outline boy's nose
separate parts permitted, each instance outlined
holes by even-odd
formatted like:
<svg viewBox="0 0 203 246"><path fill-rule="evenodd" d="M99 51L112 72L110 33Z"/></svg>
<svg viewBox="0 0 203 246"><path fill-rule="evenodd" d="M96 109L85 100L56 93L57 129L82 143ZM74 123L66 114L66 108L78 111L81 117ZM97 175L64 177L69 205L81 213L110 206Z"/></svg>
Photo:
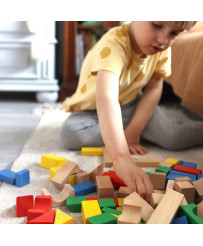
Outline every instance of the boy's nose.
<svg viewBox="0 0 203 246"><path fill-rule="evenodd" d="M161 35L157 38L157 42L161 45L167 45L169 43L169 39L167 35Z"/></svg>

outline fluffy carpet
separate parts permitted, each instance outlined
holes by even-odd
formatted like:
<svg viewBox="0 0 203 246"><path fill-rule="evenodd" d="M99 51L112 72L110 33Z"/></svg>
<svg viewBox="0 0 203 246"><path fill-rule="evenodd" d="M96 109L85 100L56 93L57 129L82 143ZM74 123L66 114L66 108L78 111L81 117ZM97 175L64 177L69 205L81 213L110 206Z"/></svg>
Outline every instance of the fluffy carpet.
<svg viewBox="0 0 203 246"><path fill-rule="evenodd" d="M49 170L40 167L41 155L49 153L61 156L78 163L81 169L89 172L103 162L103 157L99 156L90 156L92 157L81 156L80 151L67 151L61 147L59 139L59 131L62 124L66 117L68 117L68 113L64 113L63 111L54 111L50 112L47 112L43 115L39 124L28 140L19 156L14 163L11 170L14 171L19 171L23 169L30 169L30 184L20 188L4 183L0 189L0 224L23 224L27 222L26 217L16 218L16 197L26 195L41 195L41 188L47 188L50 193L54 194L61 192L56 189L49 179ZM149 151L146 156L149 157L158 157L163 160L169 157L198 163L198 168L203 168L202 162L203 156L202 145L189 150L173 152L161 149L158 147L149 143L145 144ZM74 223L81 223L81 213L70 213L66 206L62 206L60 209L74 217ZM155 170L152 168L145 168L144 171L150 171Z"/></svg>

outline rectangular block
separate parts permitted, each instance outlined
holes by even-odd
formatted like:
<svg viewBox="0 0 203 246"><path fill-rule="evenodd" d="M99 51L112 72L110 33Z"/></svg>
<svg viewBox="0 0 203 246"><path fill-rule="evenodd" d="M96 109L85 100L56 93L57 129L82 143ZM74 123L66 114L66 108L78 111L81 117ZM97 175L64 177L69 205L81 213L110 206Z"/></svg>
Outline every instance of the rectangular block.
<svg viewBox="0 0 203 246"><path fill-rule="evenodd" d="M75 184L78 184L86 181L90 181L90 174L89 173L84 171L84 172L77 173L75 176Z"/></svg>
<svg viewBox="0 0 203 246"><path fill-rule="evenodd" d="M111 214L109 213L103 213L101 214L87 218L87 221L91 224L117 224L117 218Z"/></svg>
<svg viewBox="0 0 203 246"><path fill-rule="evenodd" d="M160 202L152 214L147 222L147 224L170 224L173 219L174 218L179 207L184 197L184 195L171 189L168 189L164 195Z"/></svg>
<svg viewBox="0 0 203 246"><path fill-rule="evenodd" d="M45 196L37 195L35 198L35 202L34 209L37 209L42 210L46 213L50 211L51 209L52 211L52 196Z"/></svg>
<svg viewBox="0 0 203 246"><path fill-rule="evenodd" d="M118 215L122 214L122 212L115 209L109 208L110 207L105 207L103 208L102 209L102 213L110 213L114 215Z"/></svg>
<svg viewBox="0 0 203 246"><path fill-rule="evenodd" d="M51 154L44 154L46 155L42 155L41 158L41 162L40 166L44 168L49 169L57 166L61 166L66 163L67 159L62 157Z"/></svg>
<svg viewBox="0 0 203 246"><path fill-rule="evenodd" d="M157 167L161 161L161 159L159 158L136 158L136 164L140 167Z"/></svg>
<svg viewBox="0 0 203 246"><path fill-rule="evenodd" d="M72 186L74 188L75 192L75 196L80 196L87 195L91 193L96 192L96 185L89 181L85 181L85 182L77 184Z"/></svg>
<svg viewBox="0 0 203 246"><path fill-rule="evenodd" d="M118 191L118 197L120 198L124 198L131 194L131 193L128 187L126 187L120 186L119 190Z"/></svg>
<svg viewBox="0 0 203 246"><path fill-rule="evenodd" d="M4 169L0 171L0 180L4 182L8 183L12 185L15 185L15 179L16 175L15 172L14 172L9 169Z"/></svg>
<svg viewBox="0 0 203 246"><path fill-rule="evenodd" d="M181 165L194 168L197 168L197 164L196 163L183 161L181 164L179 163ZM179 162L180 162L180 161L179 160Z"/></svg>
<svg viewBox="0 0 203 246"><path fill-rule="evenodd" d="M196 175L188 174L186 175L185 173L172 170L171 170L169 174L166 178L168 179L166 180L170 179L173 180L177 177L183 177L187 176L187 177L191 178L191 182L194 182L196 179Z"/></svg>
<svg viewBox="0 0 203 246"><path fill-rule="evenodd" d="M174 164L167 162L162 162L157 165L159 166L164 166L170 168L171 168L175 165Z"/></svg>
<svg viewBox="0 0 203 246"><path fill-rule="evenodd" d="M76 197L68 197L66 201L66 205L68 209L72 212L76 212L77 213L81 212L81 207L82 201L85 201L86 199L86 197L84 196L78 196Z"/></svg>
<svg viewBox="0 0 203 246"><path fill-rule="evenodd" d="M174 165L179 164L179 160L172 158L167 158L164 162L172 163Z"/></svg>
<svg viewBox="0 0 203 246"><path fill-rule="evenodd" d="M114 189L113 185L109 176L96 176L96 180L97 190L98 197L114 197Z"/></svg>
<svg viewBox="0 0 203 246"><path fill-rule="evenodd" d="M105 207L114 208L115 210L116 206L115 202L113 198L105 198L101 199L102 198L98 199L99 205L101 209Z"/></svg>
<svg viewBox="0 0 203 246"><path fill-rule="evenodd" d="M166 181L166 173L160 172L152 172L151 175L151 181L153 185L154 189L164 190L165 189Z"/></svg>
<svg viewBox="0 0 203 246"><path fill-rule="evenodd" d="M81 154L84 156L101 156L103 155L103 151L101 147L82 147L81 150Z"/></svg>
<svg viewBox="0 0 203 246"><path fill-rule="evenodd" d="M27 212L29 209L33 209L34 203L34 199L33 195L30 195L26 196L21 196L16 198L16 216L19 217L27 216Z"/></svg>
<svg viewBox="0 0 203 246"><path fill-rule="evenodd" d="M30 171L27 169L23 169L25 170L22 170L18 172L16 172L16 186L18 187L22 187L30 183Z"/></svg>
<svg viewBox="0 0 203 246"><path fill-rule="evenodd" d="M87 222L87 218L98 215L98 214L102 214L99 204L97 200L93 200L89 201L82 201L82 207L81 212L83 225L84 224L88 223Z"/></svg>
<svg viewBox="0 0 203 246"><path fill-rule="evenodd" d="M195 187L188 181L182 181L180 182L175 182L174 186L174 190L179 192L184 195L187 201L194 201L195 197Z"/></svg>
<svg viewBox="0 0 203 246"><path fill-rule="evenodd" d="M176 171L182 172L184 173L188 173L194 175L198 175L202 173L202 170L200 169L190 167L179 165L175 165L177 166L174 166L173 170Z"/></svg>
<svg viewBox="0 0 203 246"><path fill-rule="evenodd" d="M157 172L163 172L167 174L168 175L171 170L171 168L163 166L159 166L154 170Z"/></svg>
<svg viewBox="0 0 203 246"><path fill-rule="evenodd" d="M113 185L114 189L119 189L120 186L126 186L124 182L114 173L110 172L105 172L101 175L104 176L109 176Z"/></svg>
<svg viewBox="0 0 203 246"><path fill-rule="evenodd" d="M188 221L187 217L186 216L182 216L174 219L173 220L171 224L189 224Z"/></svg>

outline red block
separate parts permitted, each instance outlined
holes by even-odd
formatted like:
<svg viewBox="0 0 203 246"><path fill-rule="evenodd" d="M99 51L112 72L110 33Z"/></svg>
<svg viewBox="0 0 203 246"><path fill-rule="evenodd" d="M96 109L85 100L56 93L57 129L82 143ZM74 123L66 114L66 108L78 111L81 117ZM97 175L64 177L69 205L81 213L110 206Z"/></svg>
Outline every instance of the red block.
<svg viewBox="0 0 203 246"><path fill-rule="evenodd" d="M179 165L175 165L173 169L173 170L185 173L193 174L194 175L198 175L202 173L202 170L200 169L190 167Z"/></svg>
<svg viewBox="0 0 203 246"><path fill-rule="evenodd" d="M29 224L29 220L30 221L44 214L45 213L44 210L34 209L29 209L27 212L27 224Z"/></svg>
<svg viewBox="0 0 203 246"><path fill-rule="evenodd" d="M17 197L16 200L16 216L18 217L22 217L27 216L27 212L28 210L33 208L33 205L34 199L33 195L27 195L29 196L25 196Z"/></svg>
<svg viewBox="0 0 203 246"><path fill-rule="evenodd" d="M45 196L37 195L35 198L35 204L34 209L43 210L44 212L45 213L50 211L51 209L52 211L52 196Z"/></svg>
<svg viewBox="0 0 203 246"><path fill-rule="evenodd" d="M117 207L119 206L118 201L116 197L86 197L86 200L94 200L103 199L107 198L105 199L109 198L113 198Z"/></svg>
<svg viewBox="0 0 203 246"><path fill-rule="evenodd" d="M111 180L114 187L114 189L118 189L121 187L119 186L124 186L126 187L125 183L114 173L112 172L104 172L102 176L109 176Z"/></svg>
<svg viewBox="0 0 203 246"><path fill-rule="evenodd" d="M35 219L28 221L28 224L54 224L55 214L55 210L51 210L53 211L50 211L40 216L35 218Z"/></svg>

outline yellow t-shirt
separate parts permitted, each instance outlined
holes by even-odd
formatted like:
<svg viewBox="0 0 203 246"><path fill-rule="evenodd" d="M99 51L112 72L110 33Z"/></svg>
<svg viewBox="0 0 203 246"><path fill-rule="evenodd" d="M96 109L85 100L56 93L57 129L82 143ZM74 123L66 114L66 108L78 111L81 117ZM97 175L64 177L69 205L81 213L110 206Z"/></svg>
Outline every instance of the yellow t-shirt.
<svg viewBox="0 0 203 246"><path fill-rule="evenodd" d="M149 81L152 75L159 77L168 77L171 73L171 49L169 48L165 51L150 55L143 59L138 57L133 49L132 50L129 34L129 27L130 23L126 23L122 25L111 29L105 34L102 37L92 49L88 53L83 63L77 89L75 93L68 99L63 102L64 111L89 110L96 110L96 75L99 70L108 70L119 76L119 104L122 106L133 100L142 89Z"/></svg>

